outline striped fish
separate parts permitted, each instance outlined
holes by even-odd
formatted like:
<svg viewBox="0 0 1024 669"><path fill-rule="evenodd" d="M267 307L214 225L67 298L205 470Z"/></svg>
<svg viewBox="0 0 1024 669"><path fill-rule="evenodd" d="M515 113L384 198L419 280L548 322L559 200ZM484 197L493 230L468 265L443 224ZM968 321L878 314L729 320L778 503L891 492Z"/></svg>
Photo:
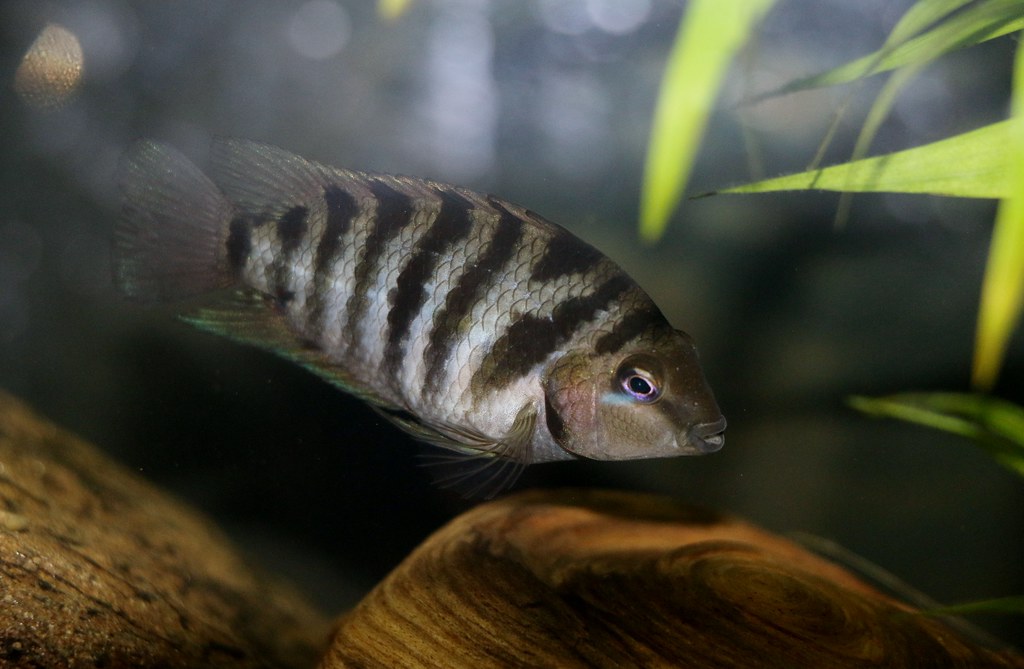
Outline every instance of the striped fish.
<svg viewBox="0 0 1024 669"><path fill-rule="evenodd" d="M715 452L723 445L725 422L701 370L692 338L672 328L642 289L602 253L530 211L497 198L429 180L357 172L321 165L273 147L242 140L219 140L212 148L209 176L173 148L144 140L130 149L122 168L123 215L115 234L115 280L129 297L147 301L170 301L211 292L207 306L186 318L202 328L281 353L363 400L414 437L473 459L500 484L508 482L525 464L578 457L617 460Z"/></svg>

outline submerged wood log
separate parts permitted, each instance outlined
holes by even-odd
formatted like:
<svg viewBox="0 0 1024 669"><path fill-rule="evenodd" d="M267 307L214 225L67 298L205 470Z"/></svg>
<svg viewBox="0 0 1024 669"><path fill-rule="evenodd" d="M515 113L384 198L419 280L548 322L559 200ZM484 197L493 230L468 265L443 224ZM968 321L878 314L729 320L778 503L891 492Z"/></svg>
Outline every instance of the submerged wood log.
<svg viewBox="0 0 1024 669"><path fill-rule="evenodd" d="M1024 667L1024 657L977 647L935 619L922 617L871 589L847 572L789 542L735 518L674 506L665 500L632 494L590 491L529 492L479 507L452 521L423 544L340 623L322 667L693 667Z"/></svg>
<svg viewBox="0 0 1024 669"><path fill-rule="evenodd" d="M207 520L160 492L79 439L43 421L11 397L0 392L0 667L238 667L296 668L313 666L328 634L322 617L289 589L251 570Z"/></svg>
<svg viewBox="0 0 1024 669"><path fill-rule="evenodd" d="M1022 656L979 647L935 619L926 618L881 595L839 567L736 518L680 506L649 496L594 491L537 491L476 507L434 534L338 624L321 669L341 667L1014 667L1024 669ZM327 635L322 618L289 589L250 570L211 524L66 432L41 421L18 402L0 392L0 667L262 667L287 669L314 666Z"/></svg>

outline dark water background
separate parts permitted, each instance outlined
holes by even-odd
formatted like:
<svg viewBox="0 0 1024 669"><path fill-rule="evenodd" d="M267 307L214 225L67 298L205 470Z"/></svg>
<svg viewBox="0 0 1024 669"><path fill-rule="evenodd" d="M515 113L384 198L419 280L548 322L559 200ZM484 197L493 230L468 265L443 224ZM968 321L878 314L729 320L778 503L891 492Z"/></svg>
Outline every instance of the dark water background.
<svg viewBox="0 0 1024 669"><path fill-rule="evenodd" d="M125 304L111 288L108 246L118 204L112 176L120 154L133 139L150 136L172 143L201 162L213 134L264 140L329 164L436 178L499 194L561 223L620 262L650 292L672 322L698 338L706 371L729 421L726 449L710 457L634 463L575 462L532 467L517 487L596 486L655 492L737 513L778 532L803 531L834 539L945 603L1024 593L1024 485L966 442L916 427L866 419L843 406L848 394L966 389L979 289L995 205L988 201L881 195L857 196L846 228L833 230L834 194L717 197L685 202L660 245L639 245L635 225L644 151L659 78L682 8L677 2L419 0L396 22L378 20L372 3L183 0L167 3L6 1L0 13L0 385L150 479L212 515L255 560L287 575L330 612L348 608L425 536L473 503L433 486L415 458L419 448L360 404L281 360L187 328L166 312ZM879 83L782 97L736 114L727 108L741 97L875 50L909 3L890 0L781 0L762 28L757 46L732 73L703 145L689 192L697 193L750 179L752 167L773 175L806 167L836 107L850 105L826 163L846 158ZM905 90L872 149L876 153L922 144L1005 117L1014 41L1006 37L941 59ZM84 79L77 97L57 111L37 111L14 96L11 83L19 60L46 22L57 22L78 36L84 53ZM998 394L1024 402L1024 357L1018 333ZM978 620L1007 640L1024 640L1021 620L991 618Z"/></svg>

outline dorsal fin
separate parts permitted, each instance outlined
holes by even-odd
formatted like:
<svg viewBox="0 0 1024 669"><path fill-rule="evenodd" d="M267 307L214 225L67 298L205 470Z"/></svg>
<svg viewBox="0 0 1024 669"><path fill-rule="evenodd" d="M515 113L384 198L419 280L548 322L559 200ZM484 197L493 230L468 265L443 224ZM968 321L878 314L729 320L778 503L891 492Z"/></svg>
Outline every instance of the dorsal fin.
<svg viewBox="0 0 1024 669"><path fill-rule="evenodd" d="M273 216L298 205L308 205L311 197L318 195L329 182L345 175L345 171L325 166L276 147L248 140L231 138L217 138L211 148L209 173L212 180L239 210L246 213Z"/></svg>

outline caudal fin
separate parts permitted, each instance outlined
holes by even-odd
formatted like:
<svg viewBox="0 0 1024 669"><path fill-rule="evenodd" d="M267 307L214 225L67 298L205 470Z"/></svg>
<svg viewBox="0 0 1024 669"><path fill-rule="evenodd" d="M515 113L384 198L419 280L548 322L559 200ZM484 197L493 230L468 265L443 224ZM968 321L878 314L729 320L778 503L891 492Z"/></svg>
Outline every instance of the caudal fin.
<svg viewBox="0 0 1024 669"><path fill-rule="evenodd" d="M230 285L233 279L229 268L225 246L233 208L218 188L188 158L169 146L146 140L132 146L123 159L120 174L122 197L121 219L116 228L113 256L115 282L126 296L143 301L167 301L200 294Z"/></svg>

